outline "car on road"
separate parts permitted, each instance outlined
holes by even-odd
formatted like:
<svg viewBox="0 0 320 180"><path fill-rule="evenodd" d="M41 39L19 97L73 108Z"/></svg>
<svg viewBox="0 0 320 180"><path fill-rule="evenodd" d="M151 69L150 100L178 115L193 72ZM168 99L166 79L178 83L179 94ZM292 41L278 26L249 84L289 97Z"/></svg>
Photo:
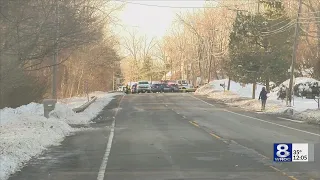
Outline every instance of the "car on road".
<svg viewBox="0 0 320 180"><path fill-rule="evenodd" d="M179 92L179 88L178 85L173 84L167 85L169 84L154 84L152 85L151 86L151 92L155 93L160 92Z"/></svg>
<svg viewBox="0 0 320 180"><path fill-rule="evenodd" d="M139 93L143 93L147 92L150 93L151 91L151 86L148 81L139 81L137 85L137 89L136 92Z"/></svg>

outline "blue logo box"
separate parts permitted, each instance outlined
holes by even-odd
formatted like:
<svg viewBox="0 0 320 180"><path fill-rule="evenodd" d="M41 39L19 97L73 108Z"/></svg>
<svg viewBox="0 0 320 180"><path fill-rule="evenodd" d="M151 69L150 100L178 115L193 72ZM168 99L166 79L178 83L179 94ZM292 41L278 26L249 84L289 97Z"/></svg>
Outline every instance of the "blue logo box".
<svg viewBox="0 0 320 180"><path fill-rule="evenodd" d="M292 143L274 143L274 149L273 147L274 154L273 162L292 162Z"/></svg>

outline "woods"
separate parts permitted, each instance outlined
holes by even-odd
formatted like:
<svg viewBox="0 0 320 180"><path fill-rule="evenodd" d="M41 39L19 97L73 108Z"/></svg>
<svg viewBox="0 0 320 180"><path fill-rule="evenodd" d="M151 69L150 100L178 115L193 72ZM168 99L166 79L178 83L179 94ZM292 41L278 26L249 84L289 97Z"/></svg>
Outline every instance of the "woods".
<svg viewBox="0 0 320 180"><path fill-rule="evenodd" d="M201 8L185 13L177 14L175 22L171 31L166 37L162 39L162 47L165 51L167 61L164 66L173 68L166 68L167 72L171 71L174 77L185 78L195 85L202 84L214 79L229 78L242 83L260 83L264 85L269 89L269 85L270 81L278 84L289 78L288 68L290 69L293 50L295 25L299 23L300 34L298 34L298 44L297 55L296 76L307 76L315 78L320 78L319 73L319 35L320 31L318 18L320 17L319 11L320 5L318 1L312 0L307 2L303 0L302 12L297 23L298 1L233 1L223 0L218 3L214 2L206 2L206 8ZM200 78L200 82L195 80Z"/></svg>
<svg viewBox="0 0 320 180"><path fill-rule="evenodd" d="M297 41L295 75L320 78L320 60L319 56L320 40L320 26L319 21L320 13L320 4L317 0L303 1L301 11L297 19L298 5L298 0L270 1L266 0L252 1L236 1L222 0L218 2L212 1L207 1L204 8L197 8L181 13L177 13L175 21L163 38L148 37L137 30L129 30L125 28L126 34L119 35L111 30L117 23L117 12L121 11L124 4L115 3L111 1L101 0L86 1L62 0L0 0L0 66L1 107L14 107L34 101L38 101L52 96L52 78L54 73L53 68L57 69L56 75L58 98L62 98L80 95L88 91L107 91L112 89L113 81L113 76L122 77L127 81L171 79L185 79L195 86L202 85L216 79L228 78L243 83L260 83L266 86L268 90L270 82L277 84L289 78L289 71L293 54L294 34L297 23L299 30ZM55 53L57 58L55 63L54 59Z"/></svg>
<svg viewBox="0 0 320 180"><path fill-rule="evenodd" d="M51 98L52 78L52 67L57 67L57 86L58 98L63 98L83 94L86 87L90 87L89 91L101 90L102 91L111 90L112 86L112 70L120 73L120 59L117 48L118 41L113 34L110 29L114 20L113 13L121 10L122 5L116 5L110 1L101 0L87 1L81 0L77 1L69 0L19 0L15 1L7 0L0 0L0 58L1 72L0 76L1 80L1 107L16 107L34 101L39 101L44 98ZM53 62L53 54L57 53L57 62Z"/></svg>

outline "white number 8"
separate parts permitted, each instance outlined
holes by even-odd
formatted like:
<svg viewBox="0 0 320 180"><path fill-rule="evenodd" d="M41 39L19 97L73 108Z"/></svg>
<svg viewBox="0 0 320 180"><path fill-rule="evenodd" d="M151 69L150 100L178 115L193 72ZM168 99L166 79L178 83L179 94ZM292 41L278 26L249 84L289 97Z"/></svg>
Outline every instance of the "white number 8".
<svg viewBox="0 0 320 180"><path fill-rule="evenodd" d="M281 144L277 145L277 150L278 150L276 154L278 156L276 157L284 158L288 157L290 154L290 152L286 150L288 150L289 149L288 145L284 144Z"/></svg>

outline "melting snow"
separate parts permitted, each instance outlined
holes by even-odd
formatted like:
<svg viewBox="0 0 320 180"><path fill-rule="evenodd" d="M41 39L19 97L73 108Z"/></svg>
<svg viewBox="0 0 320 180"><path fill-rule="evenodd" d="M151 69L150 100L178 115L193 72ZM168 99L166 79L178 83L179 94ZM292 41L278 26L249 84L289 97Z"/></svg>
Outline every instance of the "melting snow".
<svg viewBox="0 0 320 180"><path fill-rule="evenodd" d="M256 99L251 99L252 95L252 84L245 84L245 85L232 81L231 82L230 91L225 91L224 93L224 88L219 84L225 84L227 89L228 79L221 80L216 80L212 81L206 85L199 88L194 94L201 95L206 95L211 98L219 100L229 105L236 106L243 108L247 110L256 111L261 109L261 102L257 100L258 97L263 85L257 85L256 94ZM290 108L291 115L295 118L307 121L312 122L320 123L320 110L317 109L317 103L312 99L307 99L299 97L294 97L294 106L289 108L284 100L279 100L277 94L281 86L288 86L290 80L287 80L279 86L273 89L268 95L267 107L265 113L287 113ZM302 78L296 78L295 84L300 84L320 82L314 79L310 78L300 77Z"/></svg>
<svg viewBox="0 0 320 180"><path fill-rule="evenodd" d="M83 112L79 113L74 113L71 109L81 105L87 101L87 97L77 97L59 100L54 111L51 112L48 119L43 116L43 104L32 103L15 108L5 108L0 110L0 165L1 169L0 174L0 179L4 180L8 178L10 174L12 174L23 167L23 165L33 157L39 155L44 150L50 146L59 144L67 136L79 130L71 128L68 124L88 124L115 96L123 93L114 93L110 94L102 92L95 92L89 95L92 96L96 96L99 98Z"/></svg>

